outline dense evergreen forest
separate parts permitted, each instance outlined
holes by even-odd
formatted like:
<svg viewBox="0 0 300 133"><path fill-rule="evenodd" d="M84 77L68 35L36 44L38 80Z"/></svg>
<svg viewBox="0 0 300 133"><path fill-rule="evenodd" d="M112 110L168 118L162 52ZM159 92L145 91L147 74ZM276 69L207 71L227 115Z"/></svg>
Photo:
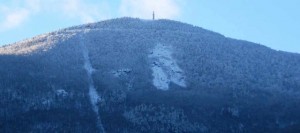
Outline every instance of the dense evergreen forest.
<svg viewBox="0 0 300 133"><path fill-rule="evenodd" d="M121 18L72 27L45 34L12 44L0 47L0 132L6 133L15 132L69 132L80 133L84 132L131 133L147 132L152 133L162 132L181 133L242 133L265 132L275 133L288 132L300 132L300 54L276 51L262 45L226 37L220 34L187 24L169 20L145 20L130 18Z"/></svg>

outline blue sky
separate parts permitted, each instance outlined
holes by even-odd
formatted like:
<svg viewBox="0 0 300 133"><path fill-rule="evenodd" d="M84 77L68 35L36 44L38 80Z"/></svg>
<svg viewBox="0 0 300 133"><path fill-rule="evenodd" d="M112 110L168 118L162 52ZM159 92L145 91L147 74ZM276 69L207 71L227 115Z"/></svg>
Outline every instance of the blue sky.
<svg viewBox="0 0 300 133"><path fill-rule="evenodd" d="M157 17L177 20L195 25L210 30L220 33L228 37L256 42L272 48L278 50L300 53L300 18L300 0L209 0L0 0L0 45L12 43L44 33L53 31L71 26L82 24L89 22L95 22L108 19L126 16L143 18L144 19L151 19L152 11L155 10Z"/></svg>

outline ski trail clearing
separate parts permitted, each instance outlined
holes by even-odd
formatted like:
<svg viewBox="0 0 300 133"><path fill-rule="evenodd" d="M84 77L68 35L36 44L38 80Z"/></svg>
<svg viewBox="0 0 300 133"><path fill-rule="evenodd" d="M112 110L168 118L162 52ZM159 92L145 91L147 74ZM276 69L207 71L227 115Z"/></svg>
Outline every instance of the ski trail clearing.
<svg viewBox="0 0 300 133"><path fill-rule="evenodd" d="M105 131L102 124L101 119L99 112L99 110L97 104L101 99L101 98L97 92L94 86L94 82L92 76L94 70L90 62L89 56L89 52L85 44L84 43L84 39L85 41L84 35L81 34L79 37L80 39L80 46L81 46L84 59L84 69L86 70L88 78L89 88L89 95L91 104L94 112L96 113L97 117L97 126L100 132L101 133L105 133ZM83 34L86 33L85 31Z"/></svg>

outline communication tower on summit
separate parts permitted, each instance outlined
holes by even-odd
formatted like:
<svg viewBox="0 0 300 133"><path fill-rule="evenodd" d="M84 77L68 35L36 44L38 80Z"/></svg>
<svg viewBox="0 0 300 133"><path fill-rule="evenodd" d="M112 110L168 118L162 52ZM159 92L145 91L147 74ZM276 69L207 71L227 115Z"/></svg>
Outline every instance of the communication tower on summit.
<svg viewBox="0 0 300 133"><path fill-rule="evenodd" d="M153 10L153 20L155 20L155 12Z"/></svg>

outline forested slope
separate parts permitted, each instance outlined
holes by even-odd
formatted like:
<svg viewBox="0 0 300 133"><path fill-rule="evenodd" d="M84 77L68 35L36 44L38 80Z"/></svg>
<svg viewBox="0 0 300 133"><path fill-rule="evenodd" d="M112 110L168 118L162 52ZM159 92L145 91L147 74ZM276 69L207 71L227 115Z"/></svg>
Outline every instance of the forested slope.
<svg viewBox="0 0 300 133"><path fill-rule="evenodd" d="M276 51L262 45L240 40L228 38L220 34L187 24L169 20L157 20L153 21L128 18L120 18L68 28L45 34L0 48L0 132L124 132L136 133L141 132L208 132L212 133L227 132L300 132L300 101L299 97L300 79L300 54ZM91 91L92 86L96 92Z"/></svg>

